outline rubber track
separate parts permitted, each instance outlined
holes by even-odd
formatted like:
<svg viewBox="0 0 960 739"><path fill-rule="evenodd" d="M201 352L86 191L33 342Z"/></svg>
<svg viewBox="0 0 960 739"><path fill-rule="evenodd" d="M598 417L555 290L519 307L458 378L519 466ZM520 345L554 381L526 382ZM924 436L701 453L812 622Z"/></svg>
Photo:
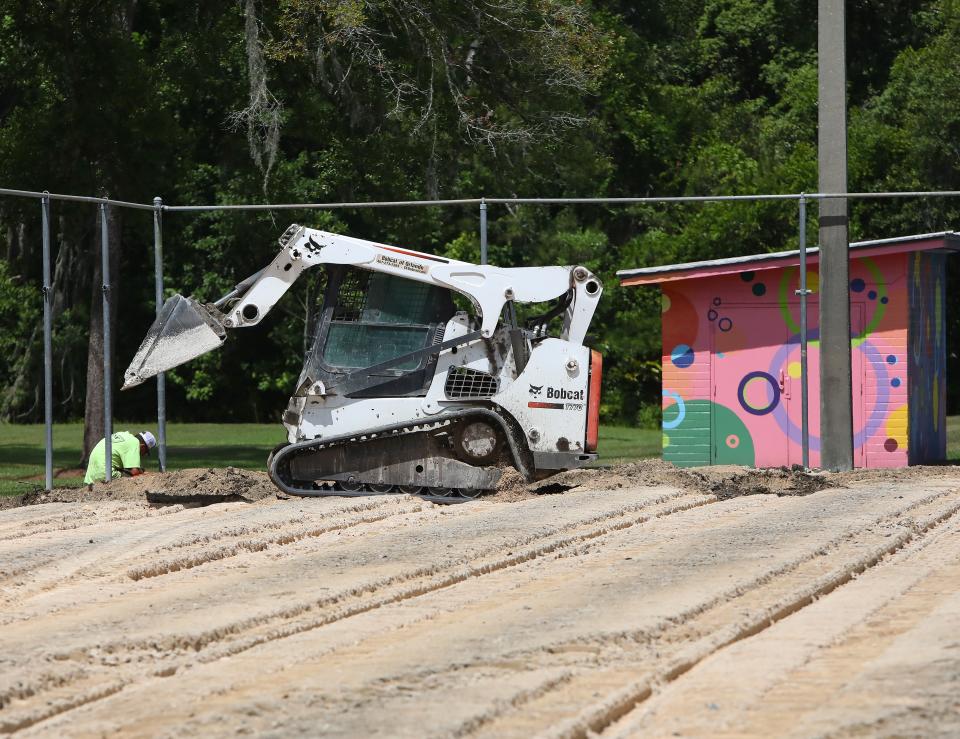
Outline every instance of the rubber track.
<svg viewBox="0 0 960 739"><path fill-rule="evenodd" d="M342 489L331 491L317 489L311 481L309 487L295 487L296 480L282 472L280 467L288 456L306 454L344 444L371 441L386 436L424 433L448 426L458 421L477 416L495 420L501 426L509 446L514 465L529 482L533 479L532 470L524 458L525 447L521 447L507 420L501 414L486 408L478 407L438 414L425 423L415 424L408 422L390 425L360 433L348 434L328 439L301 442L280 447L274 450L269 457L267 465L270 478L279 489L289 494L304 497L366 497L378 495L405 494L397 488L384 493L373 491L366 487L361 491L347 491ZM419 498L430 502L444 504L462 503L474 499L475 495L484 491L471 490L464 495L436 495L428 493L416 493Z"/></svg>

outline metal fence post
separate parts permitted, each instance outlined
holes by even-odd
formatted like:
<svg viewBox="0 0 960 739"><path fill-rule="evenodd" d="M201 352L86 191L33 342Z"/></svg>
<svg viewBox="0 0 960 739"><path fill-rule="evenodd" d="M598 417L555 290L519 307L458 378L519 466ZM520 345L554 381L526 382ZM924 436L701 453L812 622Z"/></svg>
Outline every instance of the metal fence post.
<svg viewBox="0 0 960 739"><path fill-rule="evenodd" d="M808 390L808 332L807 297L811 292L807 287L806 214L806 199L805 194L801 192L799 200L799 219L800 279L799 288L796 292L800 297L800 371L801 393L801 429L802 465L805 469L809 468Z"/></svg>
<svg viewBox="0 0 960 739"><path fill-rule="evenodd" d="M112 480L112 407L111 358L110 305L110 276L108 224L108 208L106 203L100 203L101 234L102 282L103 342L103 368L105 463L104 481L108 483Z"/></svg>
<svg viewBox="0 0 960 739"><path fill-rule="evenodd" d="M163 202L161 197L155 197L153 201L154 205L154 248L156 316L160 315L163 303L163 269L162 246L162 210ZM163 372L157 375L157 433L159 468L161 472L166 472L166 409L165 376Z"/></svg>
<svg viewBox="0 0 960 739"><path fill-rule="evenodd" d="M50 214L50 200L49 193L45 191L41 201L42 226L43 304L43 327L45 430L45 490L53 490L53 418L52 375L52 302L50 232L49 220Z"/></svg>
<svg viewBox="0 0 960 739"><path fill-rule="evenodd" d="M488 261L487 223L487 204L483 198L480 204L480 263L485 266Z"/></svg>

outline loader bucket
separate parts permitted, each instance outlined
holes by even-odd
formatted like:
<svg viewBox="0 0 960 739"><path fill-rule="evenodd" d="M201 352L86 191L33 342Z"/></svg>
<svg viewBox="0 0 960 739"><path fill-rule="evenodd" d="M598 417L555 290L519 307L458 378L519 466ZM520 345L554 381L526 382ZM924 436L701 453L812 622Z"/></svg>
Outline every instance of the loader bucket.
<svg viewBox="0 0 960 739"><path fill-rule="evenodd" d="M216 312L191 299L177 294L168 299L164 304L159 315L151 327L131 363L125 372L123 389L134 387L154 376L204 354L220 346L226 337L222 319Z"/></svg>

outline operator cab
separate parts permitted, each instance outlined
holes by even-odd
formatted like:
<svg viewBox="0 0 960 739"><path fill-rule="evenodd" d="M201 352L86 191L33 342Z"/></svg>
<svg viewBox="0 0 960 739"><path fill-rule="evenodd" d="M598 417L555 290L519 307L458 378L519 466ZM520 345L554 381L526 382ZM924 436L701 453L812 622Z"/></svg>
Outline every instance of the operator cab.
<svg viewBox="0 0 960 739"><path fill-rule="evenodd" d="M377 369L357 378L357 371L387 363L394 359L441 342L446 325L456 311L451 292L446 289L388 274L346 267L331 267L316 333L298 384L320 381L329 389L340 386L339 393L356 398L424 396L432 380L438 354L429 354Z"/></svg>

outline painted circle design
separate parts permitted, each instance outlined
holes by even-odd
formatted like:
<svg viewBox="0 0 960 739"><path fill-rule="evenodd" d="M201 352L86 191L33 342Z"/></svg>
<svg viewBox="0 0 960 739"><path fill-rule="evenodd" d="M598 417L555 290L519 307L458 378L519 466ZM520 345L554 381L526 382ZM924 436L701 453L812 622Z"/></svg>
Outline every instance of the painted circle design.
<svg viewBox="0 0 960 739"><path fill-rule="evenodd" d="M725 317L719 320L717 324L719 329L724 332L729 332L732 328L733 324L731 318Z"/></svg>
<svg viewBox="0 0 960 739"><path fill-rule="evenodd" d="M683 422L686 413L684 401L678 393L664 389L661 395L666 398L671 398L676 401L677 415L674 419L668 421L664 415L662 423L663 430L670 430L678 427Z"/></svg>
<svg viewBox="0 0 960 739"><path fill-rule="evenodd" d="M897 359L896 356L891 354L886 357L886 362L891 365L895 365L897 363Z"/></svg>
<svg viewBox="0 0 960 739"><path fill-rule="evenodd" d="M771 374L761 371L753 371L744 376L741 381L738 388L737 395L739 401L744 410L753 415L760 416L765 415L771 412L778 406L780 399L780 389L777 381ZM762 407L756 407L750 404L747 400L745 394L748 384L754 380L764 380L769 384L772 394L772 400L769 400L767 405Z"/></svg>
<svg viewBox="0 0 960 739"><path fill-rule="evenodd" d="M717 310L710 308L707 313L708 320L712 322L716 320L718 316Z"/></svg>
<svg viewBox="0 0 960 739"><path fill-rule="evenodd" d="M714 306L719 306L721 303L721 298L719 297L715 297L712 301Z"/></svg>
<svg viewBox="0 0 960 739"><path fill-rule="evenodd" d="M868 258L864 258L862 262L869 272L877 291L880 296L880 305L875 306L872 314L863 331L858 335L854 337L854 344L857 346L869 336L875 332L883 319L886 311L885 307L888 302L886 281L885 277L873 259Z"/></svg>
<svg viewBox="0 0 960 739"><path fill-rule="evenodd" d="M754 279L755 273L752 271L745 271L740 274L741 279L745 282L750 282Z"/></svg>
<svg viewBox="0 0 960 739"><path fill-rule="evenodd" d="M778 303L782 318L790 331L796 333L800 330L799 324L793 315L790 301L794 293L794 287L799 287L799 269L795 267L783 269L778 288ZM816 293L819 288L819 274L808 272L807 288ZM813 286L812 278L816 280L816 286Z"/></svg>
<svg viewBox="0 0 960 739"><path fill-rule="evenodd" d="M860 278L856 278L850 281L850 289L854 292L861 292L865 289L866 285L864 280Z"/></svg>
<svg viewBox="0 0 960 739"><path fill-rule="evenodd" d="M725 442L727 446L732 449L736 449L740 445L740 441L739 437L735 434L731 434L726 437Z"/></svg>
<svg viewBox="0 0 960 739"><path fill-rule="evenodd" d="M874 407L863 427L855 430L853 445L855 449L860 447L881 428L888 415L888 403L890 395L889 379L884 358L871 342L866 340L854 345L863 353L868 366L873 369L876 380L876 394ZM801 428L788 417L786 407L781 403L774 411L773 416L782 432L795 444L801 444ZM774 353L770 366L772 372L783 366L792 350L799 346L799 334L795 334ZM809 437L810 451L820 452L820 437L811 433ZM819 340L819 331L815 329L808 332L808 340Z"/></svg>
<svg viewBox="0 0 960 739"><path fill-rule="evenodd" d="M893 378L891 381L891 386L896 388L900 386L901 382L900 378Z"/></svg>
<svg viewBox="0 0 960 739"><path fill-rule="evenodd" d="M761 283L757 283L752 286L752 291L755 296L759 297L763 296L766 292L766 288L765 284Z"/></svg>
<svg viewBox="0 0 960 739"><path fill-rule="evenodd" d="M877 292L874 290L872 290L868 292L868 298L871 300L875 300L877 297Z"/></svg>
<svg viewBox="0 0 960 739"><path fill-rule="evenodd" d="M884 443L884 447L887 452L895 452L899 446L897 440L892 438L887 438Z"/></svg>
<svg viewBox="0 0 960 739"><path fill-rule="evenodd" d="M678 344L671 352L671 362L677 367L682 369L690 366L693 364L695 357L694 353L690 346L686 344Z"/></svg>
<svg viewBox="0 0 960 739"><path fill-rule="evenodd" d="M861 333L852 337L855 347L876 331L884 316L889 299L884 275L872 258L863 258L862 263L869 272L879 299L879 305L876 305L867 324ZM800 329L797 321L793 315L791 302L794 288L798 285L799 270L795 267L783 269L778 288L778 302L781 314L786 325L792 333L799 333ZM851 290L859 292L866 288L866 284L861 278L855 278L851 283ZM855 290L854 283L858 282L862 285L859 290ZM808 288L818 290L819 286L815 289L810 287L810 273L808 273Z"/></svg>

